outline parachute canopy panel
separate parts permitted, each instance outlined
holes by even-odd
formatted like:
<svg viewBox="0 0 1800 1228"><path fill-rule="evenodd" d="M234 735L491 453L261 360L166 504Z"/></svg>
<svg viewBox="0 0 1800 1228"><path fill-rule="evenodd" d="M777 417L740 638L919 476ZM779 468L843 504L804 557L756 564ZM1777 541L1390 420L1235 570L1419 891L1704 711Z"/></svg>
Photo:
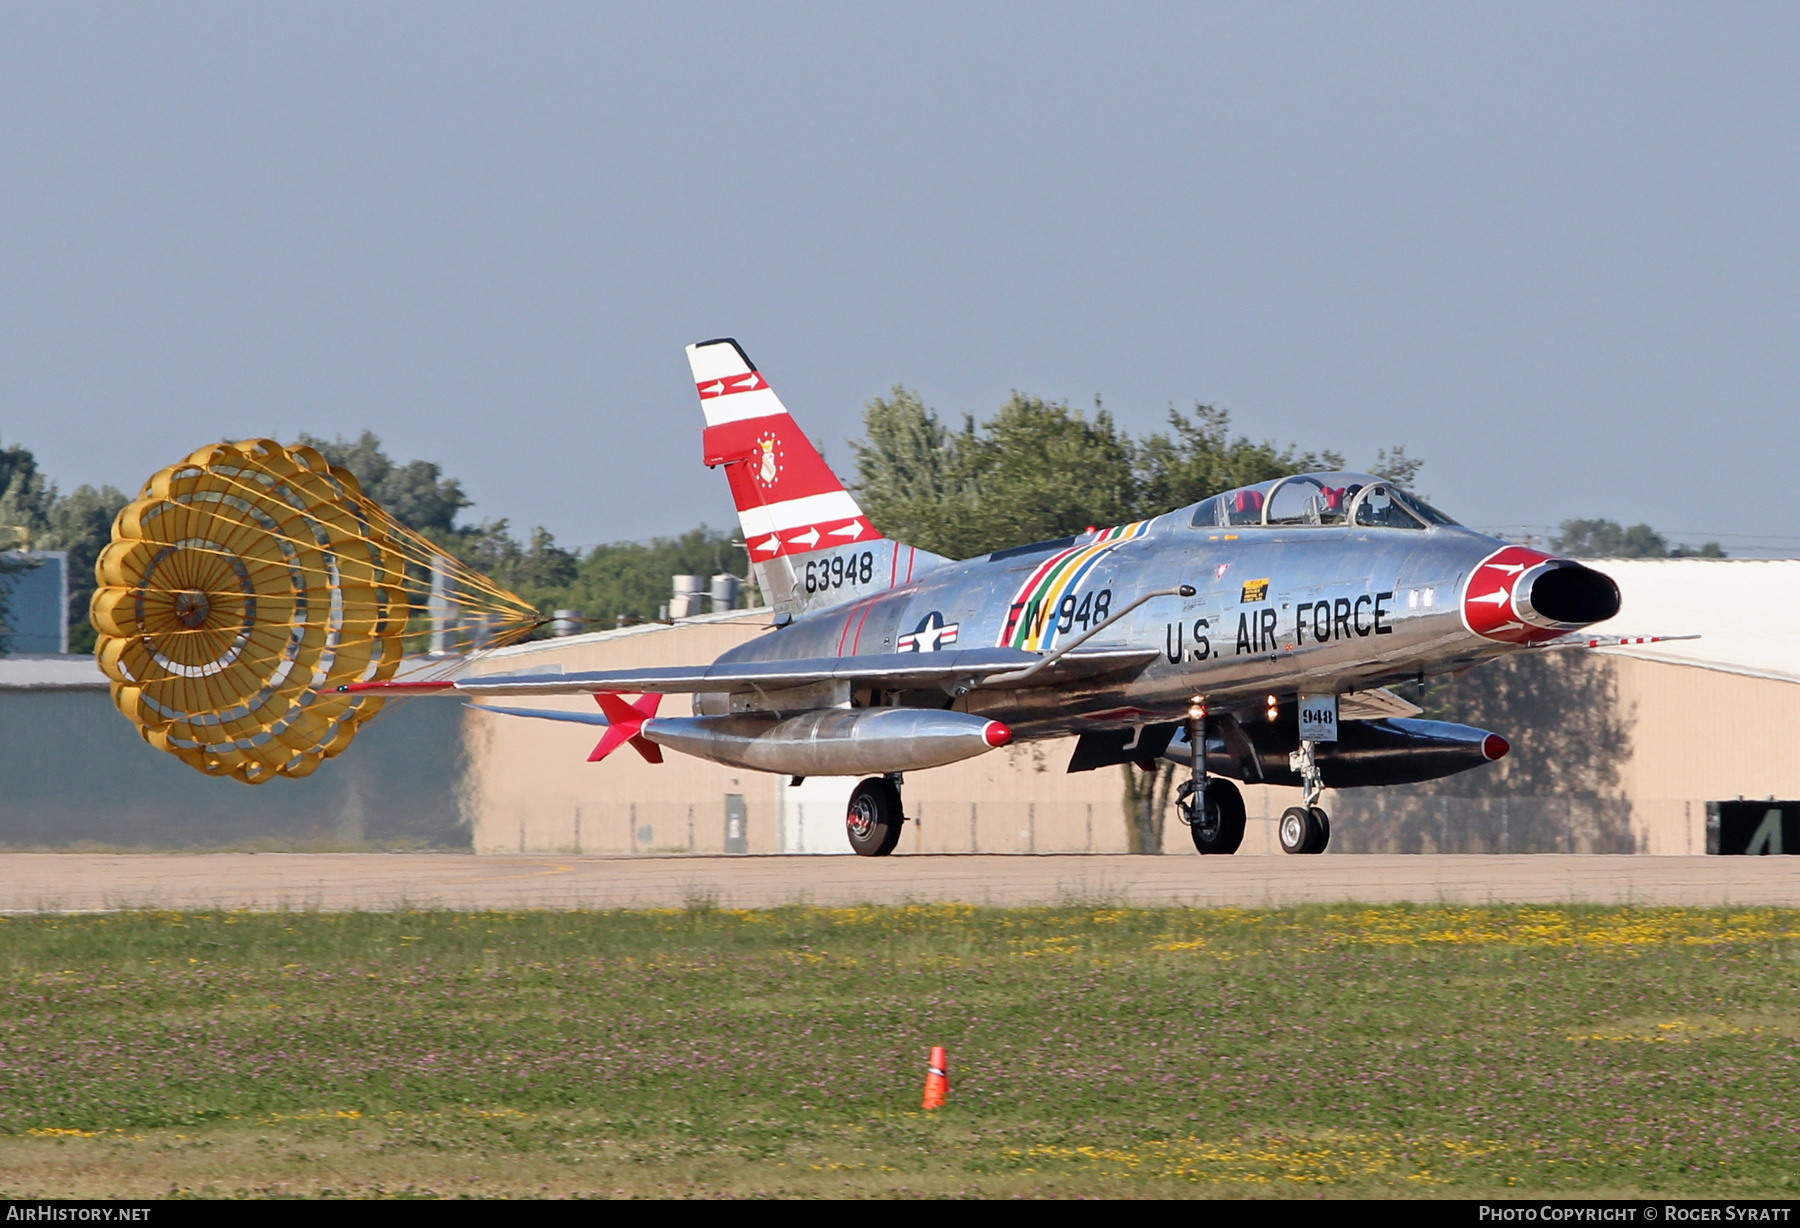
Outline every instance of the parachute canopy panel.
<svg viewBox="0 0 1800 1228"><path fill-rule="evenodd" d="M317 450L258 439L209 446L155 474L115 521L112 540L98 560L91 619L98 635L97 655L117 705L149 742L210 775L229 775L253 785L280 775L302 777L348 746L360 724L380 711L380 698L337 692L341 684L391 679L403 668L408 636L425 637L449 624L478 625L487 644L522 638L541 620L528 604L450 558L441 548L394 521L363 493L353 474L330 465Z"/></svg>

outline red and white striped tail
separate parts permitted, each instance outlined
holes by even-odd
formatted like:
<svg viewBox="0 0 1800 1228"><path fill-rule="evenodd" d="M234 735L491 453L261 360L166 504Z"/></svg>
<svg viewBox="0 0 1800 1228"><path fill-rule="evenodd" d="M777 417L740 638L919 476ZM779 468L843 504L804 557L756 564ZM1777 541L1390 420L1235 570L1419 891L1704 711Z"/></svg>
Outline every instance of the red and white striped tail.
<svg viewBox="0 0 1800 1228"><path fill-rule="evenodd" d="M751 559L760 561L878 538L878 533L735 341L724 339L689 346L687 351L705 417L704 458L708 466L725 465Z"/></svg>
<svg viewBox="0 0 1800 1228"><path fill-rule="evenodd" d="M709 467L725 466L746 544L761 587L776 607L793 613L839 602L904 583L942 558L883 539L735 340L716 339L686 347L705 419L704 460ZM858 561L853 582L844 582L844 568L833 568L833 584L821 585L804 556L824 552Z"/></svg>

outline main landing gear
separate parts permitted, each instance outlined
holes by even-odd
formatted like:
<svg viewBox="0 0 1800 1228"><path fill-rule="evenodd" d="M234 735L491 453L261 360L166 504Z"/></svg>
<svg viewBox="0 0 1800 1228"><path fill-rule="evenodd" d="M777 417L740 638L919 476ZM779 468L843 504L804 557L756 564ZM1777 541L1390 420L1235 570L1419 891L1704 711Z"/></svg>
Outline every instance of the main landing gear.
<svg viewBox="0 0 1800 1228"><path fill-rule="evenodd" d="M1322 776L1316 764L1314 741L1302 741L1298 750L1290 754L1290 766L1302 778L1305 806L1288 808L1281 817L1278 827L1278 838L1284 852L1291 854L1317 854L1325 851L1329 842L1330 828L1327 813L1316 804L1323 792Z"/></svg>
<svg viewBox="0 0 1800 1228"><path fill-rule="evenodd" d="M895 773L882 777L873 777L863 780L851 794L846 817L848 838L853 850L859 855L873 857L890 855L898 843L904 819L900 792L901 774Z"/></svg>
<svg viewBox="0 0 1800 1228"><path fill-rule="evenodd" d="M1232 854L1239 848L1245 831L1245 808L1240 791L1228 780L1211 778L1206 774L1205 755L1206 714L1204 698L1196 695L1190 704L1187 726L1189 744L1193 749L1191 777L1179 787L1175 801L1176 813L1189 827L1196 849L1202 854Z"/></svg>
<svg viewBox="0 0 1800 1228"><path fill-rule="evenodd" d="M1178 792L1176 804L1179 814L1188 825L1196 849L1202 854L1229 854L1237 851L1245 832L1246 812L1240 791L1231 781L1220 778L1209 779L1200 795L1204 800L1199 805L1190 800L1195 792L1193 781L1184 782Z"/></svg>

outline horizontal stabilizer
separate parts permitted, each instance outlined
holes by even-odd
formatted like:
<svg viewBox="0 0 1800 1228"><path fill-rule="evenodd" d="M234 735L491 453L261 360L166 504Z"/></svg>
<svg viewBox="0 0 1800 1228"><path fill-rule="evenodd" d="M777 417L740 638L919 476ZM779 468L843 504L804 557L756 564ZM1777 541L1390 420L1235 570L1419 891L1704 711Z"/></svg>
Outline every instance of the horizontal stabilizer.
<svg viewBox="0 0 1800 1228"><path fill-rule="evenodd" d="M663 695L657 693L645 693L634 703L629 704L616 693L600 692L593 696L607 719L608 730L589 757L589 763L603 760L621 745L628 741L648 763L659 764L663 761L661 748L641 735L645 722L654 717Z"/></svg>
<svg viewBox="0 0 1800 1228"><path fill-rule="evenodd" d="M467 706L472 710L512 716L535 718L583 724L593 726L609 726L610 722L604 714L508 707L472 703Z"/></svg>

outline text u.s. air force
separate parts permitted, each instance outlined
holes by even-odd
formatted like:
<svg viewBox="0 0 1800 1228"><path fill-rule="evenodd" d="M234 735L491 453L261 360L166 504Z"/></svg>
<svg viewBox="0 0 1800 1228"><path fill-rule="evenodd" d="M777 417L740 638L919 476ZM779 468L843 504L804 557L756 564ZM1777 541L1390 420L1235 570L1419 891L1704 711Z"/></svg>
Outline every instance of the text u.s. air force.
<svg viewBox="0 0 1800 1228"><path fill-rule="evenodd" d="M1294 603L1289 621L1271 604L1237 612L1232 655L1257 655L1275 650L1392 633L1389 605L1396 595L1391 591ZM1165 654L1171 663L1205 660L1224 650L1213 646L1213 636L1228 632L1228 615L1221 618L1201 617L1189 622L1165 624ZM1239 604L1254 605L1267 602L1268 580L1256 580L1243 585Z"/></svg>

